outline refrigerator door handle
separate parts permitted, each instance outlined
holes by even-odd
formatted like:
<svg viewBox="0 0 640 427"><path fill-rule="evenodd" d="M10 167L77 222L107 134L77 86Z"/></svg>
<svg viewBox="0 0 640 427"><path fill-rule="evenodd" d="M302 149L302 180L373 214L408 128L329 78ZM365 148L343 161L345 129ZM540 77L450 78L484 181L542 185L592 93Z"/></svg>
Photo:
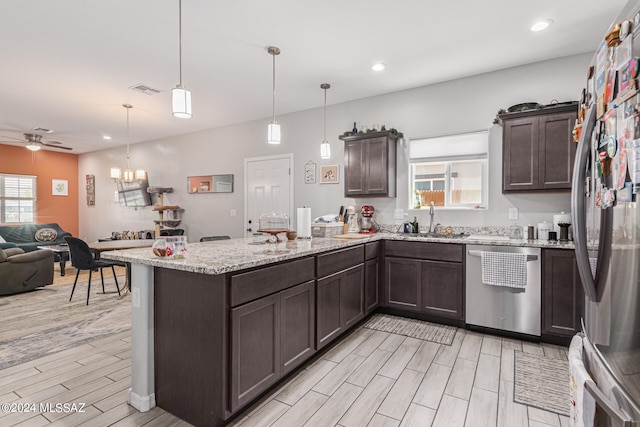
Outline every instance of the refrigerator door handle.
<svg viewBox="0 0 640 427"><path fill-rule="evenodd" d="M597 295L593 276L591 271L587 246L586 212L585 199L585 186L587 170L586 165L587 159L589 158L590 142L596 121L596 109L594 104L588 110L586 114L584 123L577 149L573 174L573 182L571 196L572 218L574 230L574 241L577 266L585 293L592 301L596 301Z"/></svg>
<svg viewBox="0 0 640 427"><path fill-rule="evenodd" d="M612 426L630 427L634 425L634 424L629 415L625 412L615 407L612 403L597 386L593 381L589 380L584 383L585 390L594 398L596 402L609 416L613 422Z"/></svg>

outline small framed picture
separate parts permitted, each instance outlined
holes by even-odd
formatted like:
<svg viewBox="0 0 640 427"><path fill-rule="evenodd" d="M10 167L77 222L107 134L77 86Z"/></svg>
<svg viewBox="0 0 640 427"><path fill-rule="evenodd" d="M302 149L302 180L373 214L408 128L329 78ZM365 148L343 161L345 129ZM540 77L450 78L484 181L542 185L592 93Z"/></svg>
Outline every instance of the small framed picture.
<svg viewBox="0 0 640 427"><path fill-rule="evenodd" d="M68 196L68 180L62 180L52 179L52 195L55 196Z"/></svg>
<svg viewBox="0 0 640 427"><path fill-rule="evenodd" d="M326 166L322 166L321 169L320 183L327 184L335 184L339 183L339 165L330 165Z"/></svg>
<svg viewBox="0 0 640 427"><path fill-rule="evenodd" d="M305 184L312 184L316 183L316 165L314 162L310 161L305 164Z"/></svg>

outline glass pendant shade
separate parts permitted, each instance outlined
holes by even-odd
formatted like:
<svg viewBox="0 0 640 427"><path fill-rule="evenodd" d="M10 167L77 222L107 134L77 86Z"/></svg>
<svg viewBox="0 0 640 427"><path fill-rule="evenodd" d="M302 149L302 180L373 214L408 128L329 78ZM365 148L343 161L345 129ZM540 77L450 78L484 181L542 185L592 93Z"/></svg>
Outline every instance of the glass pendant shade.
<svg viewBox="0 0 640 427"><path fill-rule="evenodd" d="M112 167L110 170L110 178L116 180L122 179L121 178L121 169L118 167Z"/></svg>
<svg viewBox="0 0 640 427"><path fill-rule="evenodd" d="M130 169L125 169L123 173L123 178L122 178L124 182L129 183L133 182L135 179L134 171Z"/></svg>
<svg viewBox="0 0 640 427"><path fill-rule="evenodd" d="M41 146L38 144L30 144L26 145L26 147L27 149L35 152L41 149Z"/></svg>
<svg viewBox="0 0 640 427"><path fill-rule="evenodd" d="M270 123L268 126L268 143L271 144L280 144L281 140L281 132L280 125L277 123Z"/></svg>
<svg viewBox="0 0 640 427"><path fill-rule="evenodd" d="M321 159L330 159L331 157L331 147L329 142L325 140L321 144L320 149L321 147Z"/></svg>
<svg viewBox="0 0 640 427"><path fill-rule="evenodd" d="M177 85L172 91L172 106L173 116L180 118L192 118L191 99L191 92L180 85Z"/></svg>

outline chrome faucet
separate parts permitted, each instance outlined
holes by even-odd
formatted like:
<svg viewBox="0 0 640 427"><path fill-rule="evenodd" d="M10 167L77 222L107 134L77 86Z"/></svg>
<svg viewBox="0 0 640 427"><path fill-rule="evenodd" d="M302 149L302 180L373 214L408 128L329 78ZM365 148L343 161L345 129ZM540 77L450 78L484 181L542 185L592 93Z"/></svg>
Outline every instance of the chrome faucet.
<svg viewBox="0 0 640 427"><path fill-rule="evenodd" d="M429 227L429 231L430 233L434 231L433 229L434 215L435 214L434 209L434 203L435 202L431 201L429 207L430 222Z"/></svg>

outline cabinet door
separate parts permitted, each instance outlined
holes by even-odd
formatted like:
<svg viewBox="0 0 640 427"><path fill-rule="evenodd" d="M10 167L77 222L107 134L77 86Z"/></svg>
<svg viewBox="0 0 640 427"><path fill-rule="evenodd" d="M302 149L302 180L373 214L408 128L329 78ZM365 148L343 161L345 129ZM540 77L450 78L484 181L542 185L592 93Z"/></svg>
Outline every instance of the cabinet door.
<svg viewBox="0 0 640 427"><path fill-rule="evenodd" d="M542 327L543 333L547 333L571 337L581 330L580 319L583 313L584 301L584 294L577 269L574 251L568 250L554 250L544 249L543 254L543 264Z"/></svg>
<svg viewBox="0 0 640 427"><path fill-rule="evenodd" d="M340 315L341 327L345 329L350 327L355 323L364 317L364 268L362 264L361 265L350 269L341 273L340 288Z"/></svg>
<svg viewBox="0 0 640 427"><path fill-rule="evenodd" d="M542 189L571 189L573 165L577 146L572 140L572 132L576 118L576 112L554 114L539 116L540 159L539 162L539 187Z"/></svg>
<svg viewBox="0 0 640 427"><path fill-rule="evenodd" d="M365 145L360 141L349 141L345 143L345 162L344 166L345 184L345 197L359 195L363 195L365 191L365 163L364 159L365 153Z"/></svg>
<svg viewBox="0 0 640 427"><path fill-rule="evenodd" d="M368 314L376 308L379 304L379 262L377 258L366 261L365 266L365 290L364 294L365 302L365 314Z"/></svg>
<svg viewBox="0 0 640 427"><path fill-rule="evenodd" d="M420 311L421 307L421 291L420 287L421 261L417 260L387 257L385 260L385 302L386 306L403 310L416 311Z"/></svg>
<svg viewBox="0 0 640 427"><path fill-rule="evenodd" d="M503 131L503 191L515 191L534 190L538 188L538 182L539 166L538 162L539 154L539 146L538 142L539 136L538 117L525 117L520 119L505 120Z"/></svg>
<svg viewBox="0 0 640 427"><path fill-rule="evenodd" d="M388 191L388 172L389 168L388 161L388 139L385 137L380 137L362 141L365 146L365 153L364 157L365 169L365 178L364 183L365 189L364 194L371 195L387 195Z"/></svg>
<svg viewBox="0 0 640 427"><path fill-rule="evenodd" d="M240 306L231 310L231 410L233 411L251 400L279 379L281 374L280 320L280 299L278 293Z"/></svg>
<svg viewBox="0 0 640 427"><path fill-rule="evenodd" d="M281 347L282 375L286 374L312 355L315 351L315 291L314 280L280 292L281 316Z"/></svg>
<svg viewBox="0 0 640 427"><path fill-rule="evenodd" d="M340 319L340 285L342 274L339 273L317 280L316 291L317 295L316 297L317 319L316 329L317 333L316 338L316 348L320 349L338 335L342 329Z"/></svg>
<svg viewBox="0 0 640 427"><path fill-rule="evenodd" d="M421 281L422 291L422 311L428 314L455 319L464 319L463 306L463 281L462 264L458 263L437 262L431 261L422 261Z"/></svg>

